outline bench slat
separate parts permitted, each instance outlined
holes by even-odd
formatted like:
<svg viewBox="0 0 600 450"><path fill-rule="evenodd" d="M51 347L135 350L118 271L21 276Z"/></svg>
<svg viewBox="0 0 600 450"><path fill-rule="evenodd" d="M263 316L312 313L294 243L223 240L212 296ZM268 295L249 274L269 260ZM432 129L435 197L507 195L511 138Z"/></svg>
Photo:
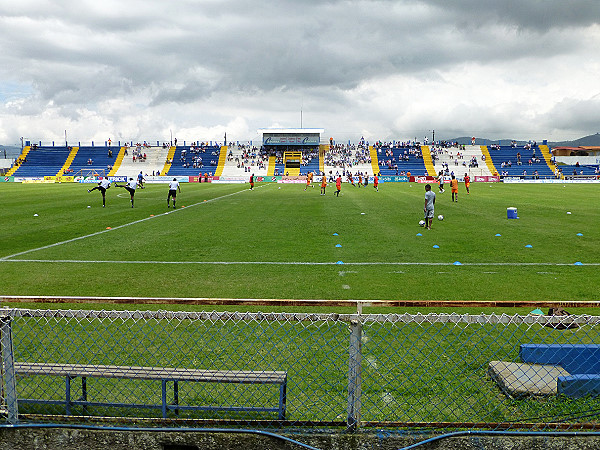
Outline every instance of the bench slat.
<svg viewBox="0 0 600 450"><path fill-rule="evenodd" d="M237 383L254 384L281 384L286 382L287 372L283 371L241 371L237 370L217 371L213 370L127 366L101 365L62 364L44 363L31 363L15 362L15 372L19 375L46 375L80 377L121 378L134 379L194 381L201 382Z"/></svg>

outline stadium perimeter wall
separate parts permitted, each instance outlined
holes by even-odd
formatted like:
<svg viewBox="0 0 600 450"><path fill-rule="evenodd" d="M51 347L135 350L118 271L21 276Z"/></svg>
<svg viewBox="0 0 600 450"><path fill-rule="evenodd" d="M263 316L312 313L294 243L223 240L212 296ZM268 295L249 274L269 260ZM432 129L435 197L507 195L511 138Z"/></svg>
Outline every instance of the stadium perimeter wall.
<svg viewBox="0 0 600 450"><path fill-rule="evenodd" d="M70 428L1 428L0 433L0 441L4 450L104 450L108 448L115 450L235 450L241 448L248 450L297 450L303 448L297 444L272 436L253 434L189 431L138 431L94 430ZM419 450L479 450L483 449L506 450L562 450L566 448L573 450L588 450L597 449L600 444L600 438L588 436L558 437L544 436L485 436L471 435L445 438L418 446ZM283 436L292 440L299 440L319 450L401 450L416 443L411 437L381 433L351 434L302 433Z"/></svg>

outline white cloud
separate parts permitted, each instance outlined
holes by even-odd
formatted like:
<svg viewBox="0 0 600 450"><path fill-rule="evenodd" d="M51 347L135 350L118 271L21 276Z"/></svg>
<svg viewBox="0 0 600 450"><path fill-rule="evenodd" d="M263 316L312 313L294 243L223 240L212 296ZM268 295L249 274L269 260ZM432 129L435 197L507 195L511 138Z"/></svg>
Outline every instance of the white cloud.
<svg viewBox="0 0 600 450"><path fill-rule="evenodd" d="M175 2L127 0L54 2L25 0L0 6L0 90L11 95L0 95L0 138L7 144L16 143L21 135L47 141L64 139L64 129L77 140L88 141L122 136L124 140L161 140L175 128L181 140L220 140L225 131L240 140L256 138L256 129L275 123L299 127L301 107L305 126L322 127L338 140L356 139L365 134L374 139L408 139L435 130L440 139L466 135L544 139L572 138L597 131L596 99L600 36L600 3L583 1L499 2L493 0L315 1L269 1L259 4L237 1L181 1Z"/></svg>

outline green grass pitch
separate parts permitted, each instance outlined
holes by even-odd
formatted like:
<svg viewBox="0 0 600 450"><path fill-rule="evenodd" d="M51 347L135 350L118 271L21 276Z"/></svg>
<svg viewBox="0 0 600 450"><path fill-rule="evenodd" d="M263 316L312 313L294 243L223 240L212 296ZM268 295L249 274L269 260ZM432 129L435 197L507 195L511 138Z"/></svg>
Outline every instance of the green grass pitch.
<svg viewBox="0 0 600 450"><path fill-rule="evenodd" d="M304 192L304 185L258 184L253 192L245 185L207 184L182 184L175 213L166 207L167 186L149 185L135 194L135 208L131 208L126 190L113 187L107 191L107 208L102 208L100 192L86 192L92 185L70 184L22 184L0 183L1 220L0 271L1 295L29 295L318 299L447 300L470 301L474 300L585 301L598 300L598 276L600 272L600 208L598 185L553 184L535 185L472 183L470 196L461 184L458 203L452 203L450 192L437 193L436 214L444 214L444 221L435 220L431 232L417 225L423 214L424 184L384 183L377 193L372 186L358 188L343 184L341 197L333 196L334 188L330 183L326 196L319 196L319 185ZM518 207L519 220L507 220L506 207Z"/></svg>

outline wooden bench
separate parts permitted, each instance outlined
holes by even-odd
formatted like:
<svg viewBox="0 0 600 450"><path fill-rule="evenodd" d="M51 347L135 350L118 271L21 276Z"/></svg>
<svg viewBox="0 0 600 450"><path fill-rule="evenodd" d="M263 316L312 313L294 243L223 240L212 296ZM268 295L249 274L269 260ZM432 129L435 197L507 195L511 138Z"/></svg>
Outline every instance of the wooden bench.
<svg viewBox="0 0 600 450"><path fill-rule="evenodd" d="M287 371L245 371L231 370L223 371L154 367L140 367L105 365L59 364L45 363L31 363L15 362L14 366L16 374L22 376L60 376L65 378L65 400L18 399L18 402L33 403L64 404L66 408L66 414L71 416L71 407L76 405L84 407L85 413L87 406L128 407L145 408L162 408L162 418L167 418L167 412L173 409L177 415L180 410L208 410L278 412L278 420L285 420L286 410L287 384ZM236 407L179 405L179 385L180 381L212 383L263 384L279 385L279 403L277 407L258 407L248 406ZM87 378L106 378L140 380L160 380L162 385L162 405L155 405L128 403L95 402L88 400L87 389ZM78 400L71 399L71 381L81 377L82 395ZM169 404L167 400L167 382L173 382L173 403Z"/></svg>

